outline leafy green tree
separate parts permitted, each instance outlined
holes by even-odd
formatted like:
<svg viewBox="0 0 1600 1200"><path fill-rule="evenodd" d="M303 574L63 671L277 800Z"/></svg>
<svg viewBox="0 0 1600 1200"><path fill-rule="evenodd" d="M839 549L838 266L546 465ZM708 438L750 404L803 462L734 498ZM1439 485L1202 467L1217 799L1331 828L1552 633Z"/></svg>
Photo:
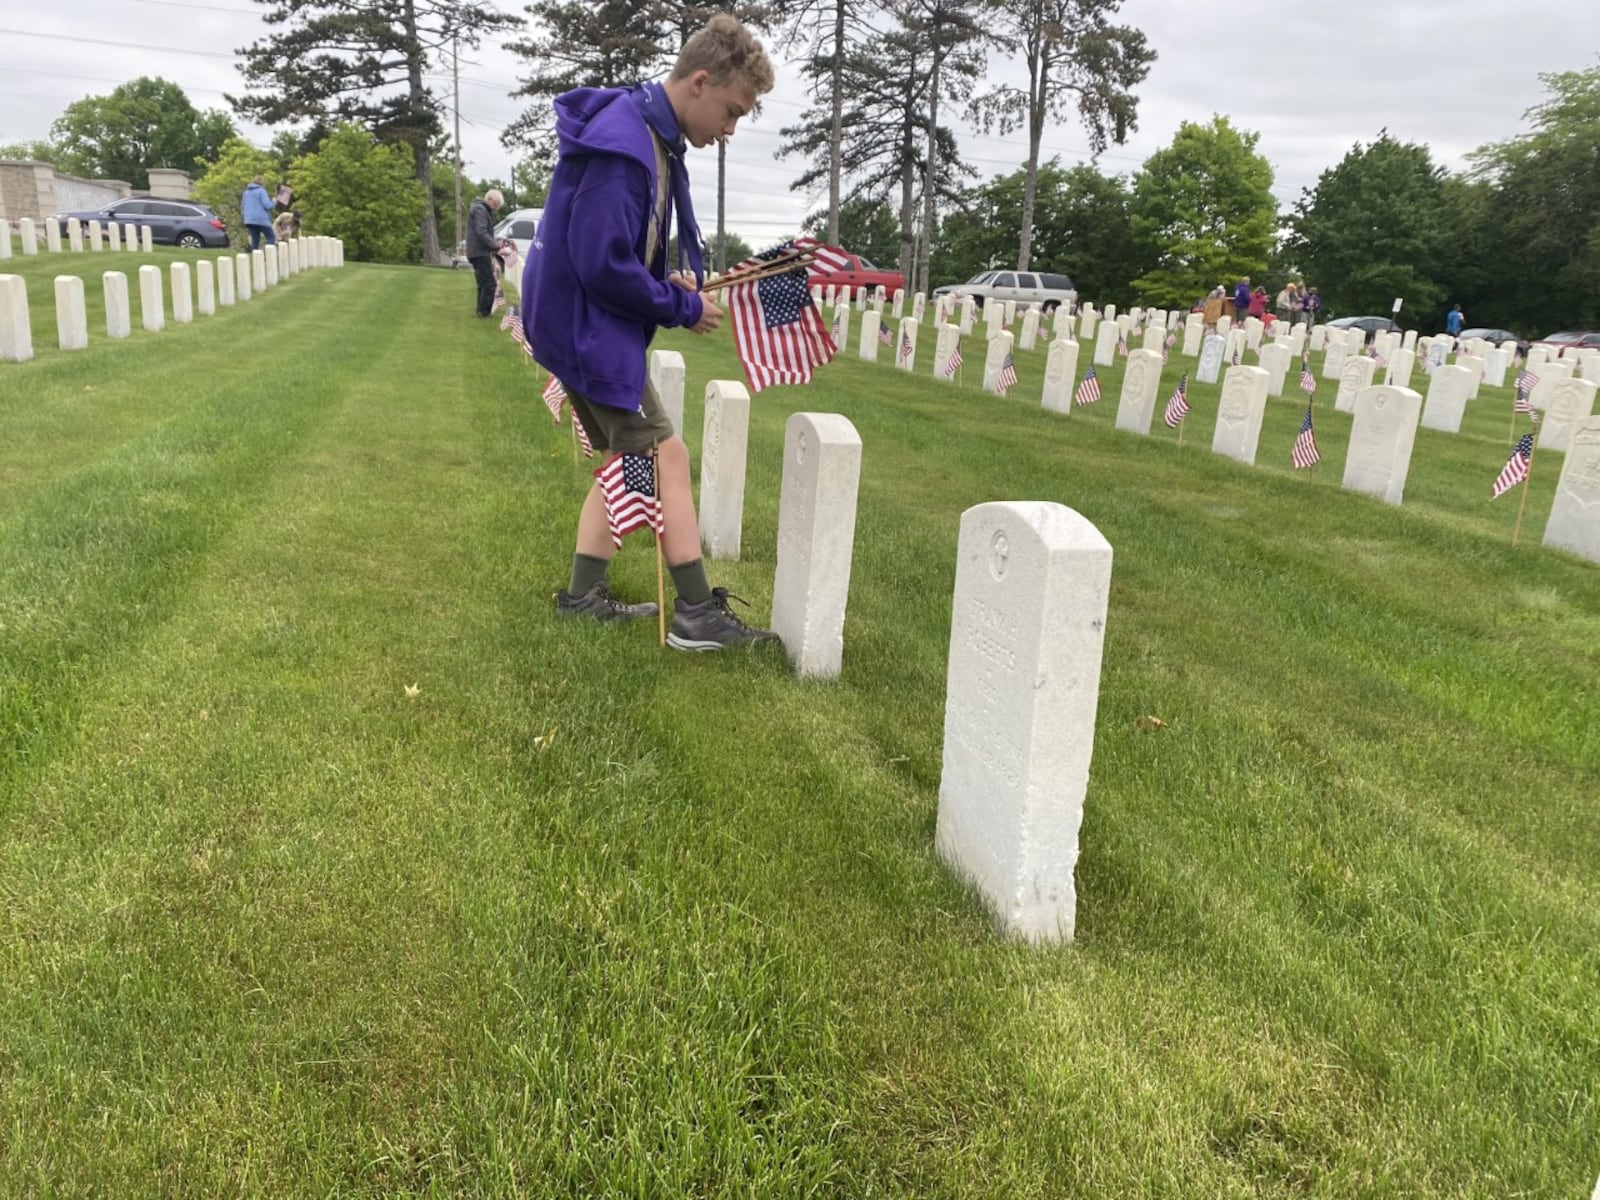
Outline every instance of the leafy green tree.
<svg viewBox="0 0 1600 1200"><path fill-rule="evenodd" d="M223 143L236 134L229 116L219 110L198 111L178 85L159 78L141 77L115 87L109 95L87 97L69 104L52 126L52 137L58 150L56 165L68 172L92 177L127 180L136 191L148 189L150 167L170 167L197 174L201 160L215 158Z"/></svg>
<svg viewBox="0 0 1600 1200"><path fill-rule="evenodd" d="M1493 232L1488 265L1496 285L1494 300L1484 311L1484 321L1548 333L1559 327L1591 328L1600 326L1600 65L1586 70L1540 75L1551 97L1526 113L1535 128L1528 134L1482 148L1471 156L1477 178L1493 186L1486 213L1487 227Z"/></svg>
<svg viewBox="0 0 1600 1200"><path fill-rule="evenodd" d="M1122 0L988 0L996 42L1007 51L1019 52L1028 76L1025 87L1004 83L974 103L974 116L987 128L997 124L1002 133L1025 127L1029 149L1024 166L1025 180L1016 259L1017 270L1028 270L1030 262L1042 136L1047 118L1061 122L1074 107L1088 132L1091 148L1097 156L1110 142L1125 143L1128 132L1137 129L1137 101L1132 89L1145 79L1156 56L1140 30L1112 24L1109 19L1121 6Z"/></svg>
<svg viewBox="0 0 1600 1200"><path fill-rule="evenodd" d="M1454 239L1447 217L1444 171L1435 165L1426 146L1398 142L1385 131L1370 146L1355 145L1339 164L1323 172L1314 188L1305 191L1293 219L1293 248L1308 283L1316 285L1329 312L1388 314L1395 298L1403 297L1410 320L1430 319L1446 295L1438 275Z"/></svg>
<svg viewBox="0 0 1600 1200"><path fill-rule="evenodd" d="M751 256L753 252L752 247L739 235L728 231L723 236L725 240L722 249L723 260L730 265L737 263Z"/></svg>
<svg viewBox="0 0 1600 1200"><path fill-rule="evenodd" d="M336 126L316 152L297 159L291 169L290 182L297 192L296 201L306 232L342 238L351 259L390 262L416 261L421 256L420 221L428 203L427 192L415 177L408 148L380 142L368 131L352 123Z"/></svg>
<svg viewBox="0 0 1600 1200"><path fill-rule="evenodd" d="M1236 129L1226 117L1214 116L1209 124L1182 123L1169 148L1154 153L1134 176L1130 213L1137 252L1148 266L1132 285L1143 299L1165 306L1186 305L1218 284L1265 273L1276 230L1276 203L1270 191L1274 173L1266 158L1256 151L1259 134Z"/></svg>
<svg viewBox="0 0 1600 1200"><path fill-rule="evenodd" d="M884 268L896 262L900 241L900 225L893 208L884 201L862 198L845 201L839 213L839 246ZM805 232L821 239L827 230L829 214L825 209L809 215L804 224Z"/></svg>
<svg viewBox="0 0 1600 1200"><path fill-rule="evenodd" d="M244 189L254 178L262 177L270 188L287 175L277 155L260 149L241 138L236 137L224 143L214 160L200 162L200 174L193 186L194 199L212 208L227 224L232 242L242 244L246 236L241 210L241 200Z"/></svg>
<svg viewBox="0 0 1600 1200"><path fill-rule="evenodd" d="M441 101L424 82L425 72L445 66L453 49L476 47L484 35L516 26L519 20L476 0L256 0L267 10L264 20L279 31L240 50L247 94L227 97L235 110L270 126L309 120L314 129L329 129L338 122L356 122L384 143L407 146L424 198L430 193L434 139L441 130ZM438 231L432 205L423 204L419 213L419 235L425 262L440 262Z"/></svg>
<svg viewBox="0 0 1600 1200"><path fill-rule="evenodd" d="M0 144L0 159L15 159L39 161L54 164L60 156L60 149L56 144L48 140L27 140Z"/></svg>
<svg viewBox="0 0 1600 1200"><path fill-rule="evenodd" d="M1065 168L1054 158L1041 166L1038 173L1033 263L1036 269L1070 274L1081 296L1098 300L1122 300L1134 271L1135 253L1128 217L1130 198L1127 182L1120 176L1105 176L1089 165ZM965 280L978 272L1010 265L1016 249L1015 235L1025 204L1027 180L1025 169L995 179L974 193L965 209L946 217L940 228L934 267L935 280L941 284Z"/></svg>

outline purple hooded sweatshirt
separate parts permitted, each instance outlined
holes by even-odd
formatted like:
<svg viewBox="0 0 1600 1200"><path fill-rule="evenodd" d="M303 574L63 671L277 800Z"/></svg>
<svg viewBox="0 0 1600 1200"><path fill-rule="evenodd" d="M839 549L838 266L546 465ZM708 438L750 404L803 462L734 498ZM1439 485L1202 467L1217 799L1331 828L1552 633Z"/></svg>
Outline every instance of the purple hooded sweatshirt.
<svg viewBox="0 0 1600 1200"><path fill-rule="evenodd" d="M559 378L565 386L591 402L631 411L639 410L645 385L646 349L658 326L694 326L704 311L700 297L666 281L667 229L661 230L655 258L648 266L643 262L656 189L656 158L642 109L647 104L672 123L669 151L682 140L656 83L633 88L576 89L554 100L560 155L534 243L527 258L522 286L524 329L537 361ZM679 213L680 223L686 221L697 239L692 213Z"/></svg>

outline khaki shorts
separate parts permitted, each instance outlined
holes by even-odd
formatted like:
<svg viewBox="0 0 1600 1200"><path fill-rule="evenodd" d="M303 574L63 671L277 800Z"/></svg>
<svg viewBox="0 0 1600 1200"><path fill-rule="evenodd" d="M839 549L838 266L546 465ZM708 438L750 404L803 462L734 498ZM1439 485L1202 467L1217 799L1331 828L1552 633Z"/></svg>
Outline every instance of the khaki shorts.
<svg viewBox="0 0 1600 1200"><path fill-rule="evenodd" d="M566 396L596 452L643 452L675 435L673 426L652 383L647 379L639 411L630 411L594 403L569 390Z"/></svg>

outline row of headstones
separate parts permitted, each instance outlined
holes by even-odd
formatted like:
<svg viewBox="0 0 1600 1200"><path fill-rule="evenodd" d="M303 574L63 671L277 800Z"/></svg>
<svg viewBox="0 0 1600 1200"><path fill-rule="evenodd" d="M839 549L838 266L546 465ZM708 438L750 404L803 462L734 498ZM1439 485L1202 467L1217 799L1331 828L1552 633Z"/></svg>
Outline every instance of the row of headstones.
<svg viewBox="0 0 1600 1200"><path fill-rule="evenodd" d="M1003 932L1035 942L1071 940L1075 929L1075 863L1092 749L1111 565L1111 546L1089 520L1057 503L997 501L966 510L961 519L946 690L944 747L936 837L939 852L956 870L978 886ZM840 414L800 412L789 417L784 438L772 623L798 676L825 679L840 675L863 443L851 422ZM706 386L701 454L699 516L704 553L711 558L739 558L751 398L742 383L715 379ZM650 380L680 434L683 426L684 362L678 352L654 351L650 361Z"/></svg>
<svg viewBox="0 0 1600 1200"><path fill-rule="evenodd" d="M193 263L194 286L191 290L191 263L177 262L170 264L171 313L174 324L192 323L195 312L208 316L220 308L251 300L252 295L304 270L343 265L343 244L337 239L318 237L286 240L251 252L220 256L214 265L208 258ZM24 362L34 355L25 278L0 274L0 361ZM59 349L82 350L89 344L84 284L79 276L62 275L55 278L55 300ZM128 278L123 272L111 271L102 275L107 338L128 338L132 329ZM140 315L143 329L153 332L164 328L166 313L162 271L159 267L148 263L139 268Z"/></svg>
<svg viewBox="0 0 1600 1200"><path fill-rule="evenodd" d="M72 252L101 251L104 245L114 252L119 250L153 252L153 239L151 226L108 222L103 226L97 218L87 221L87 241L83 225L75 221L67 222L67 248ZM32 218L21 218L18 222L21 256L36 256L40 251L38 230ZM61 227L56 220L43 221L45 251L58 254L63 249ZM0 260L13 257L12 232L9 222L0 221Z"/></svg>

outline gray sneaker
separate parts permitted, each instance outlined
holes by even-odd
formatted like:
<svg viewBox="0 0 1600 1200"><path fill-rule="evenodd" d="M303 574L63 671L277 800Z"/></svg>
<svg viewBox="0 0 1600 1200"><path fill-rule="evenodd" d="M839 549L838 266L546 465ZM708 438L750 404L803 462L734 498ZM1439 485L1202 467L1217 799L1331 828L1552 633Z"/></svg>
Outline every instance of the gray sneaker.
<svg viewBox="0 0 1600 1200"><path fill-rule="evenodd" d="M556 608L559 617L588 616L604 622L634 620L656 616L659 610L657 604L650 602L635 604L623 603L610 596L607 581L601 580L583 595L575 597L563 589L556 594Z"/></svg>
<svg viewBox="0 0 1600 1200"><path fill-rule="evenodd" d="M711 599L699 604L688 604L681 598L675 599L673 620L667 636L668 645L679 650L698 651L712 651L732 646L779 640L773 632L749 627L733 613L728 603L731 598L747 604L724 588L713 588Z"/></svg>

